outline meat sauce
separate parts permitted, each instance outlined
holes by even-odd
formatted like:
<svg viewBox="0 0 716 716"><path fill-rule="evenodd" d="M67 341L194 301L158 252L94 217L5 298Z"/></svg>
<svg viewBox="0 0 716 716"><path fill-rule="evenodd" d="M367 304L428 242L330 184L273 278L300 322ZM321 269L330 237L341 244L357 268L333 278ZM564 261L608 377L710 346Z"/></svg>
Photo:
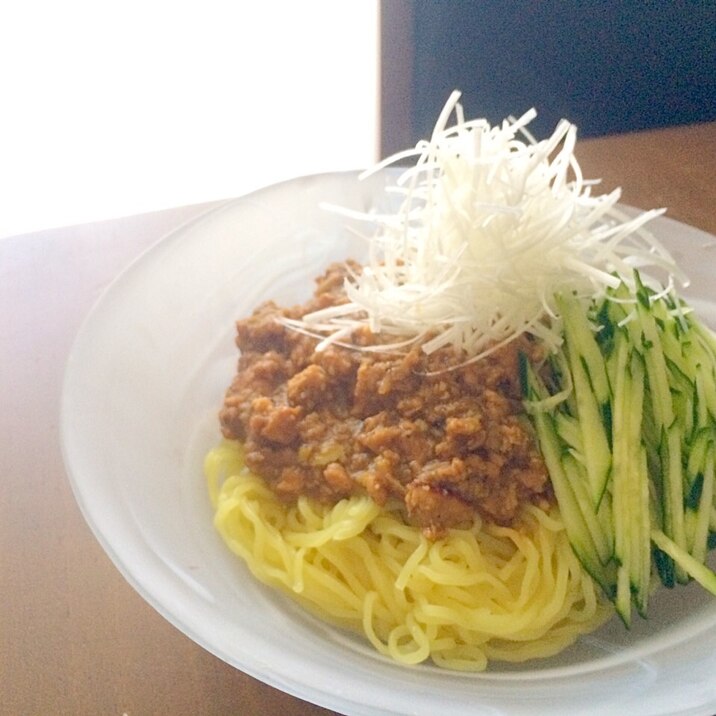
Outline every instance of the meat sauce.
<svg viewBox="0 0 716 716"><path fill-rule="evenodd" d="M454 369L464 358L448 347L427 356L418 345L400 356L333 346L317 353L315 339L283 326L278 317L300 318L306 313L347 301L343 287L346 265L334 265L318 280L313 298L307 304L286 309L269 302L259 307L251 317L237 321L238 371L226 395L220 418L223 436L243 442L247 466L263 478L280 498L290 503L303 494L329 504L356 493L366 493L380 505L393 498L403 502L407 521L419 527L432 539L442 535L446 528L471 525L476 513L497 524L512 524L524 502L548 505L553 499L547 472L521 405L518 372L519 351L535 361L540 355L536 343L522 337L479 361ZM360 328L351 336L354 344L371 345L378 339L368 331Z"/></svg>

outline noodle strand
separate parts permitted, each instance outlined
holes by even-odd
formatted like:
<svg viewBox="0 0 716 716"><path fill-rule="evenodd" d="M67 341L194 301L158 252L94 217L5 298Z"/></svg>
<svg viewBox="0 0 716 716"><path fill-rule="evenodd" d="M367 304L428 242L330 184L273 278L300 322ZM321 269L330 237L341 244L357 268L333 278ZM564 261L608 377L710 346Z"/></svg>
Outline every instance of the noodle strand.
<svg viewBox="0 0 716 716"><path fill-rule="evenodd" d="M241 446L228 440L207 454L205 466L209 495L215 510L214 524L230 549L241 558L260 581L281 589L320 617L363 634L376 650L403 664L417 664L429 660L441 667L465 671L482 671L493 659L516 662L553 655L605 621L611 612L572 552L558 510L547 513L535 506L525 506L519 526L503 527L477 521L470 530L451 529L445 537L431 543L418 529L406 524L397 504L380 507L366 496L349 498L329 507L301 497L293 507L281 503L261 479L244 468Z"/></svg>

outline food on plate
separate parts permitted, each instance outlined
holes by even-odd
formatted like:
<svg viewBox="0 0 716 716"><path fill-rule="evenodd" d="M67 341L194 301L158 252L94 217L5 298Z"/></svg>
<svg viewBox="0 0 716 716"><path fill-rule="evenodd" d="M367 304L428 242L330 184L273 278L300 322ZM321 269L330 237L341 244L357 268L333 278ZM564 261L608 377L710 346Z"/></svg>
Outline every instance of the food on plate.
<svg viewBox="0 0 716 716"><path fill-rule="evenodd" d="M660 210L630 216L618 207L619 192L596 195L574 157L576 127L563 121L548 140L537 142L525 129L534 112L492 128L484 119L466 121L456 93L449 100L430 139L374 168L411 156L417 158L388 190L400 200L396 213L359 213L328 206L366 224L367 258L327 267L307 304L284 308L270 301L236 323L239 365L219 416L225 441L208 454L205 467L218 531L258 578L285 591L318 615L363 633L378 650L403 663L432 662L452 669L482 670L493 660L522 661L558 652L617 612L628 627L634 609L644 617L655 582L669 586L695 579L716 595L716 576L704 562L716 531L714 452L716 417L716 339L677 295L675 285L686 280L667 251L644 227Z"/></svg>
<svg viewBox="0 0 716 716"><path fill-rule="evenodd" d="M241 353L238 372L226 395L220 418L224 436L243 443L246 466L265 480L282 500L293 501L302 495L330 504L355 494L368 494L381 507L388 499L401 501L409 521L436 538L449 527L470 526L476 512L496 524L511 524L525 503L548 507L553 498L547 472L523 408L519 375L519 355L540 355L536 342L527 338L514 341L481 360L446 371L456 363L456 352L448 346L426 355L419 344L397 354L357 351L334 345L317 352L315 338L295 331L281 319L292 319L345 303L344 283L349 270L354 273L360 268L335 265L319 278L314 298L307 304L283 310L271 302L262 306L249 319L238 321L237 343ZM363 327L355 331L352 339L370 347L380 338Z"/></svg>
<svg viewBox="0 0 716 716"><path fill-rule="evenodd" d="M420 528L407 524L399 501L390 501L381 507L366 495L354 495L331 505L301 496L294 504L282 501L261 478L248 471L240 443L228 441L213 449L206 458L206 472L215 509L215 526L230 549L245 561L254 575L264 583L279 588L319 617L363 635L380 652L402 664L418 664L429 659L439 666L455 670L482 671L490 661L522 661L555 654L605 621L612 612L572 551L556 507L548 511L531 504L524 508L518 523L505 527L475 517L470 527L449 529L443 537L432 541Z"/></svg>

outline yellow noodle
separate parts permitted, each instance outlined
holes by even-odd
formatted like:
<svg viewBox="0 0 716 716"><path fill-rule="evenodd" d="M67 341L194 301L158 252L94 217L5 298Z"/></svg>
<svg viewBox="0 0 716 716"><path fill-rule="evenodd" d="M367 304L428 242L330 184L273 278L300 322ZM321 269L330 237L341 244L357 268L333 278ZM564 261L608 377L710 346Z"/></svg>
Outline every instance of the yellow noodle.
<svg viewBox="0 0 716 716"><path fill-rule="evenodd" d="M405 524L398 504L380 508L367 497L352 497L330 508L301 497L295 506L282 505L262 480L246 470L240 445L226 441L206 455L205 468L210 498L215 510L214 524L231 550L244 560L257 579L285 591L307 608L329 620L362 633L377 650L404 664L415 664L430 660L441 667L480 672L493 660L517 662L553 655L602 623L611 613L571 550L558 511L545 512L533 506L525 507L519 527L502 527L477 521L471 529L451 529L445 537L430 543L418 529Z"/></svg>

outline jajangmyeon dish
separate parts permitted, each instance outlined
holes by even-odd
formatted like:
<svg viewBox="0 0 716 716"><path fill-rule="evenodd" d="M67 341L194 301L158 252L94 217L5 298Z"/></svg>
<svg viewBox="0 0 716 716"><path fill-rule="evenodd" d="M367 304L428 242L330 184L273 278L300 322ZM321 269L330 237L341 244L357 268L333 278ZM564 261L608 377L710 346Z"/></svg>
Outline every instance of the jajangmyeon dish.
<svg viewBox="0 0 716 716"><path fill-rule="evenodd" d="M521 661L555 654L617 613L628 627L634 610L645 617L655 582L671 586L694 579L716 594L716 576L704 563L716 529L714 454L716 415L716 340L675 293L674 282L683 279L668 253L643 227L659 211L626 218L617 209L618 193L594 197L573 156L575 127L563 122L548 141L536 142L524 130L533 113L495 128L483 120L465 121L455 95L440 116L432 137L411 152L418 157L392 190L405 194L397 214L361 216L372 229L368 261L327 266L307 304L287 308L268 301L237 323L238 367L219 415L224 441L206 456L206 473L218 531L259 580L281 589L320 617L363 634L377 650L407 665L427 661L452 669L483 670L492 660Z"/></svg>

